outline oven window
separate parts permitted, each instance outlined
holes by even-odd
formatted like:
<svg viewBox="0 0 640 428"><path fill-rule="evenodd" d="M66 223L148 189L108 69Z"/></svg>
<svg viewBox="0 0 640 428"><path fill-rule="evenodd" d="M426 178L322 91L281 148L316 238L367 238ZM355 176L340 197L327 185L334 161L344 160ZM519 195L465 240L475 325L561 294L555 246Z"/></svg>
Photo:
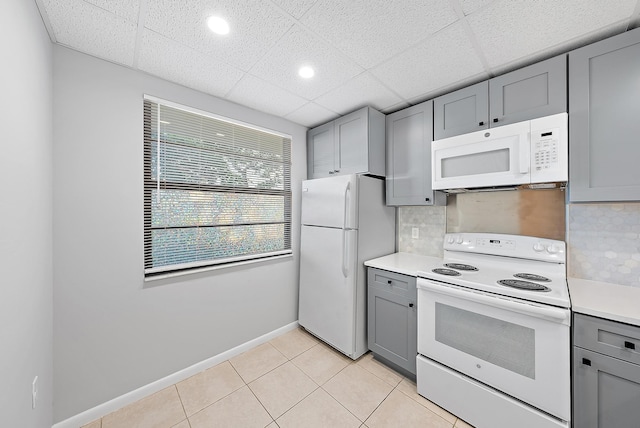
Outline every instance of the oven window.
<svg viewBox="0 0 640 428"><path fill-rule="evenodd" d="M435 337L436 341L465 353L529 378L535 379L535 330L519 325L436 302L435 311Z"/></svg>
<svg viewBox="0 0 640 428"><path fill-rule="evenodd" d="M509 148L495 150L475 153L452 157L446 157L441 160L441 170L442 178L456 177L470 175L476 175L499 172L510 172Z"/></svg>

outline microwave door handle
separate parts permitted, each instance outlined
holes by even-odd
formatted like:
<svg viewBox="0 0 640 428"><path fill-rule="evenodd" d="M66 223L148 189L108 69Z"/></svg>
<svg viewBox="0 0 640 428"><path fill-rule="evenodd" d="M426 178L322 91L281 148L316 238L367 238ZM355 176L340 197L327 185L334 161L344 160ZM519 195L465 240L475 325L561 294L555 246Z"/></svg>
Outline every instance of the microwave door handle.
<svg viewBox="0 0 640 428"><path fill-rule="evenodd" d="M419 281L418 288L437 293L467 300L473 302L484 304L498 308L512 311L539 318L544 318L551 319L559 323L565 323L568 317L568 310L557 308L536 306L524 303L520 303L510 300L498 297L493 297L475 292L462 290L444 285L437 285L430 282L423 281Z"/></svg>
<svg viewBox="0 0 640 428"><path fill-rule="evenodd" d="M519 143L519 174L525 174L529 173L530 159L529 137L529 133L520 134Z"/></svg>

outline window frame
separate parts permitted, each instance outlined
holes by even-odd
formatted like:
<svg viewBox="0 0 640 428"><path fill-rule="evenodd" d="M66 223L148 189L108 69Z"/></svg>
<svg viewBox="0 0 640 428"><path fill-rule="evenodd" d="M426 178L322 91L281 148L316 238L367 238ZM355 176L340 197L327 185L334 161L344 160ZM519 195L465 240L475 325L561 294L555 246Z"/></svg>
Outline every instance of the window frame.
<svg viewBox="0 0 640 428"><path fill-rule="evenodd" d="M144 271L145 281L245 264L292 256L292 193L291 186L292 164L291 159L292 137L287 134L226 117L145 94L143 98L143 182L144 202L143 206L144 236ZM240 193L258 195L274 195L283 197L284 207L284 217L282 222L267 222L254 224L283 224L283 231L284 249L280 250L249 254L167 265L149 267L149 263L153 264L153 245L152 234L153 230L168 228L155 228L152 224L153 212L152 191L158 188L158 180L153 176L151 162L153 147L158 142L150 137L152 133L152 118L148 117L147 102L197 115L252 130L266 133L283 138L283 151L285 155L282 163L284 170L284 181L282 190L245 187L236 187ZM224 186L193 184L193 190L216 193L225 192L231 192L229 186ZM166 182L162 187L170 190L174 185L183 190L191 185L180 182ZM238 224L225 224L214 226L192 226L197 228L202 227L223 227L242 226ZM180 226L168 227L177 228Z"/></svg>

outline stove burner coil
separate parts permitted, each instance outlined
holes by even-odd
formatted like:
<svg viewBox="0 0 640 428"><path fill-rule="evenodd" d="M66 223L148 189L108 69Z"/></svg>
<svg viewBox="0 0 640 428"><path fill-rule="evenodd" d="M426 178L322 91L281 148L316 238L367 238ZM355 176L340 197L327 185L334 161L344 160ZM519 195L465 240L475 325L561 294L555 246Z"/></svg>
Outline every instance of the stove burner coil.
<svg viewBox="0 0 640 428"><path fill-rule="evenodd" d="M458 263L445 263L444 265L445 267L457 270L466 271L478 271L478 268L474 266L466 264Z"/></svg>
<svg viewBox="0 0 640 428"><path fill-rule="evenodd" d="M547 292L552 290L544 285L527 281L519 280L507 279L505 280L501 280L497 281L498 284L518 289L530 291L536 291Z"/></svg>
<svg viewBox="0 0 640 428"><path fill-rule="evenodd" d="M539 275L528 273L517 273L513 275L514 277L522 279L531 281L544 282L548 282L552 281L548 278Z"/></svg>
<svg viewBox="0 0 640 428"><path fill-rule="evenodd" d="M432 272L448 276L459 276L461 275L460 272L450 269L438 268L436 268L432 270Z"/></svg>

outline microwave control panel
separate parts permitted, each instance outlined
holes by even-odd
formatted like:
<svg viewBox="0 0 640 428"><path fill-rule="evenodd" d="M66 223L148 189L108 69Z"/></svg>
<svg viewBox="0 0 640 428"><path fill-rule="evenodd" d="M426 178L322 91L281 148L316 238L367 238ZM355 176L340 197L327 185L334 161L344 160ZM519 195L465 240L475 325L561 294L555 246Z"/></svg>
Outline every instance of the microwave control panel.
<svg viewBox="0 0 640 428"><path fill-rule="evenodd" d="M531 123L531 183L554 182L562 182L568 180L568 149L567 126L567 113L563 113L532 120Z"/></svg>

